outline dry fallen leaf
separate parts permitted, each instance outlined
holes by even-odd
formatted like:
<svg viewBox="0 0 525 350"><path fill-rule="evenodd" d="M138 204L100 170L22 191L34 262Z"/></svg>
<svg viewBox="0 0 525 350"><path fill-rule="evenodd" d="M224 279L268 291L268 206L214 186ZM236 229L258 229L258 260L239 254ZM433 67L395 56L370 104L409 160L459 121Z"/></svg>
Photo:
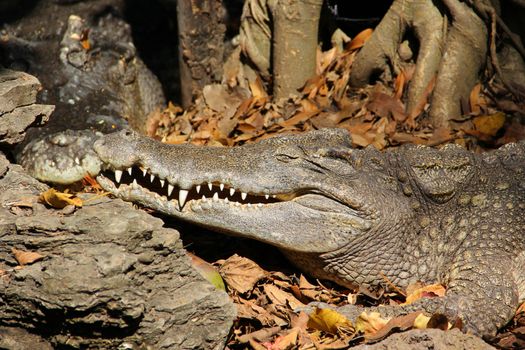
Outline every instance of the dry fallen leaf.
<svg viewBox="0 0 525 350"><path fill-rule="evenodd" d="M422 298L427 297L442 297L445 295L446 291L445 287L439 284L432 284L418 288L412 291L407 295L404 305L410 304Z"/></svg>
<svg viewBox="0 0 525 350"><path fill-rule="evenodd" d="M389 320L381 317L380 313L376 312L372 312L368 313L366 312L362 312L356 321L356 327L355 325L356 330L361 332L365 334L365 336L370 336L376 333L387 324Z"/></svg>
<svg viewBox="0 0 525 350"><path fill-rule="evenodd" d="M491 115L487 115L475 117L473 120L476 130L486 135L495 136L497 133L503 126L505 122L505 114L501 112L498 112Z"/></svg>
<svg viewBox="0 0 525 350"><path fill-rule="evenodd" d="M374 318L375 325L366 332L365 331L365 336L368 342L376 342L381 340L385 338L390 334L394 332L407 330L413 328L416 318L422 313L420 311L414 312L393 318L380 328L376 328L384 321L379 318L380 321L377 321L376 314ZM374 328L378 330L374 332Z"/></svg>
<svg viewBox="0 0 525 350"><path fill-rule="evenodd" d="M21 266L27 265L43 259L45 257L39 253L33 252L20 250L13 248L12 247L11 251L14 257Z"/></svg>
<svg viewBox="0 0 525 350"><path fill-rule="evenodd" d="M369 39L372 34L373 30L369 28L364 30L355 36L346 47L347 50L354 50L362 47L367 40Z"/></svg>
<svg viewBox="0 0 525 350"><path fill-rule="evenodd" d="M217 289L225 291L226 289L223 280L221 276L215 267L211 264L199 257L189 252L185 252L190 258L193 268L198 271L200 275L217 288Z"/></svg>
<svg viewBox="0 0 525 350"><path fill-rule="evenodd" d="M82 200L74 195L69 193L59 192L52 188L40 194L40 200L44 202L50 206L57 209L62 209L68 205L73 205L77 207L82 207Z"/></svg>
<svg viewBox="0 0 525 350"><path fill-rule="evenodd" d="M227 285L231 288L242 294L253 289L254 285L261 279L267 276L266 271L259 267L256 263L249 259L239 256L236 254L224 261L224 263L220 266L219 271Z"/></svg>
<svg viewBox="0 0 525 350"><path fill-rule="evenodd" d="M296 309L300 307L304 307L305 305L292 295L292 294L282 290L274 285L266 284L264 286L264 290L268 298L275 304L280 305L284 305L289 304L292 309Z"/></svg>

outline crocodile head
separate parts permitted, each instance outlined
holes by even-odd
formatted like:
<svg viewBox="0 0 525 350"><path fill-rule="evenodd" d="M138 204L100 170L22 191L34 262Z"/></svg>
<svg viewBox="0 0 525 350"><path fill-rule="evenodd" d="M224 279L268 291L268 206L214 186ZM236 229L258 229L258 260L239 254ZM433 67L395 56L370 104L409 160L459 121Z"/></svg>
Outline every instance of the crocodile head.
<svg viewBox="0 0 525 350"><path fill-rule="evenodd" d="M277 137L238 147L201 147L190 145L166 145L127 130L104 136L93 145L106 170L96 178L104 189L125 200L135 202L165 214L218 230L266 242L286 250L311 253L332 252L369 233L384 222L393 218L392 212L400 213L404 204L397 203L394 196L395 185L388 175L377 169L382 165L373 161L376 150L364 153L351 150L351 140L346 130L324 129L304 134ZM359 171L365 165L376 172ZM383 202L382 206L374 205L375 201ZM364 160L362 154L367 154L370 159Z"/></svg>

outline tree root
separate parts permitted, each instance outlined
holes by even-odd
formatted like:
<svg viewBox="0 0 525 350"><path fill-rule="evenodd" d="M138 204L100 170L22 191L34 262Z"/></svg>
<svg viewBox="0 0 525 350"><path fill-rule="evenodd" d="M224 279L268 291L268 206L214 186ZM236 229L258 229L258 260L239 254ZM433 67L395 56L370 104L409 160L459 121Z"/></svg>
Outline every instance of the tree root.
<svg viewBox="0 0 525 350"><path fill-rule="evenodd" d="M400 73L404 63L399 54L399 47L404 40L409 40L412 47L418 47L415 69L408 91L407 114L414 117L418 115L428 92L427 90L435 77L435 86L431 99L430 120L435 127L446 126L452 118L461 115L461 101L467 99L478 78L478 74L483 66L487 49L487 30L484 23L469 6L457 0L442 0L443 7L438 7L432 0L395 0L393 4L376 29L374 33L357 56L351 73L350 84L357 87L367 84L381 71L383 80ZM410 32L414 33L415 40L410 38Z"/></svg>

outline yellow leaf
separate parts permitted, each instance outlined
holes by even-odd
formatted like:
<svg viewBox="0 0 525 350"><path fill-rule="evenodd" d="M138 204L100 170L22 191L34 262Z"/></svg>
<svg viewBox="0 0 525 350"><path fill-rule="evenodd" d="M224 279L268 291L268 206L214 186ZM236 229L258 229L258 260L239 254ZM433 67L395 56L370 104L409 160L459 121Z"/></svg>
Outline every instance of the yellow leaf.
<svg viewBox="0 0 525 350"><path fill-rule="evenodd" d="M379 312L373 312L369 313L363 312L356 321L356 330L362 332L366 335L370 335L375 333L382 328L388 323L388 319L383 319Z"/></svg>
<svg viewBox="0 0 525 350"><path fill-rule="evenodd" d="M82 201L80 198L76 197L72 194L67 193L59 192L52 188L44 192L40 195L40 199L50 206L54 208L61 209L69 205L73 205L77 207L82 207Z"/></svg>
<svg viewBox="0 0 525 350"><path fill-rule="evenodd" d="M505 114L501 112L498 112L491 115L480 116L473 118L473 122L477 131L490 136L494 136L505 123Z"/></svg>
<svg viewBox="0 0 525 350"><path fill-rule="evenodd" d="M225 291L226 289L222 277L214 266L197 256L189 252L186 253L190 258L193 268L204 278L213 285L217 289Z"/></svg>
<svg viewBox="0 0 525 350"><path fill-rule="evenodd" d="M307 325L307 327L314 329L324 331L333 334L337 334L340 329L353 329L352 323L344 316L336 311L328 309L322 309L316 308L313 313L309 315L309 319Z"/></svg>
<svg viewBox="0 0 525 350"><path fill-rule="evenodd" d="M430 319L431 318L427 316L422 313L420 313L416 318L414 321L414 328L421 329L426 329L429 321Z"/></svg>

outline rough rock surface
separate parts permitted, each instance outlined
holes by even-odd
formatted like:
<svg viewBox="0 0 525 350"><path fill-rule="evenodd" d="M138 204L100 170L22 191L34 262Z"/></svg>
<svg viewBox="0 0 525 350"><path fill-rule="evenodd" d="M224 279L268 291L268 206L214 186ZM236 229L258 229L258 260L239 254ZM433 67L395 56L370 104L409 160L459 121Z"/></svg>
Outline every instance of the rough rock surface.
<svg viewBox="0 0 525 350"><path fill-rule="evenodd" d="M489 345L479 338L474 336L461 333L457 328L446 332L436 329L427 329L425 330L413 330L401 333L394 334L379 343L370 345L361 345L351 348L354 350L426 350L430 349L437 350L490 350L495 348Z"/></svg>
<svg viewBox="0 0 525 350"><path fill-rule="evenodd" d="M54 106L50 105L36 104L37 94L41 87L41 85L37 78L26 73L9 70L0 68L0 136L2 144L12 145L22 141L25 136L25 131L29 126L47 121L50 115L54 111Z"/></svg>
<svg viewBox="0 0 525 350"><path fill-rule="evenodd" d="M128 344L133 348L139 345L148 345L156 349L221 349L231 326L235 311L227 295L216 290L192 268L183 248L177 231L163 227L163 222L122 201L91 197L83 207L74 211L50 209L37 202L37 195L48 187L25 174L19 165L10 165L2 155L0 159L4 172L0 182L0 322L11 329L0 329L4 348L17 349L15 345L9 345L9 339L21 340L27 337L17 328L22 328L46 340L55 347L67 345L72 348L112 348ZM44 256L42 260L20 267L14 256L13 249L35 252ZM49 349L47 343L42 340L40 349Z"/></svg>

